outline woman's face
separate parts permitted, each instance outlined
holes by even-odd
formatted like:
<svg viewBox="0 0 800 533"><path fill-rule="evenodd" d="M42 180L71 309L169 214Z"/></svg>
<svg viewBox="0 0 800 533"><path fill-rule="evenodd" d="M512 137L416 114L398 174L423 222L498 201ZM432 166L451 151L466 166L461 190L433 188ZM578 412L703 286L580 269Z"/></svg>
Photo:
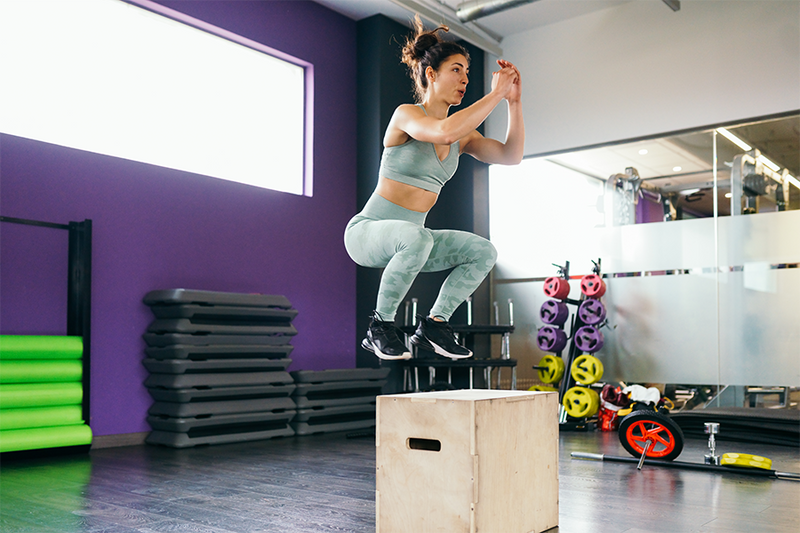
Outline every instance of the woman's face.
<svg viewBox="0 0 800 533"><path fill-rule="evenodd" d="M469 63L464 55L460 54L454 54L443 61L439 68L435 73L431 85L434 90L436 95L446 100L449 105L459 105L464 96L468 82Z"/></svg>

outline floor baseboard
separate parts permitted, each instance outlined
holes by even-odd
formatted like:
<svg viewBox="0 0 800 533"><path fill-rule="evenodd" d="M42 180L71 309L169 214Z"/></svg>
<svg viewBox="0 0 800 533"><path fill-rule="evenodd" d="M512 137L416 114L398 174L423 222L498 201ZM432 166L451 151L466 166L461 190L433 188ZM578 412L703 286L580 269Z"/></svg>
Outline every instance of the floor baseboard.
<svg viewBox="0 0 800 533"><path fill-rule="evenodd" d="M91 449L97 449L141 445L145 444L145 440L149 433L150 432L140 432L138 433L133 433L109 435L95 436L93 438Z"/></svg>

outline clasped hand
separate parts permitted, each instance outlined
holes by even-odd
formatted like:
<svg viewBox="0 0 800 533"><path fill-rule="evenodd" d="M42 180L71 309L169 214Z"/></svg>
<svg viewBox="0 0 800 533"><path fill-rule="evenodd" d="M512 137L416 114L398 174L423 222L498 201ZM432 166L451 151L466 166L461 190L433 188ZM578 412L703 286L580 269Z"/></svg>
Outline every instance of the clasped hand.
<svg viewBox="0 0 800 533"><path fill-rule="evenodd" d="M519 71L511 62L501 59L496 61L500 67L499 71L493 72L492 79L491 90L497 93L510 102L518 102L521 98L521 76Z"/></svg>

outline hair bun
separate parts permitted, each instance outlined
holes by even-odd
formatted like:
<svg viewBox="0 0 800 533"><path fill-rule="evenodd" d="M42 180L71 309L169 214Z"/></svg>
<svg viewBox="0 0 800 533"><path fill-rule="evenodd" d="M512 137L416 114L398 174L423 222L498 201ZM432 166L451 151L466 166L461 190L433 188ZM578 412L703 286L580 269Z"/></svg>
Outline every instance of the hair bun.
<svg viewBox="0 0 800 533"><path fill-rule="evenodd" d="M414 19L414 26L415 32L413 36L408 38L402 50L402 62L413 68L419 63L429 49L443 41L439 34L439 31L449 32L449 27L445 25L441 25L430 31L425 31L424 26L418 13Z"/></svg>
<svg viewBox="0 0 800 533"><path fill-rule="evenodd" d="M445 25L441 25L430 31L425 31L419 13L414 18L414 33L407 38L402 49L402 62L409 67L410 74L415 83L415 94L418 101L422 101L428 85L425 72L427 67L431 67L436 71L444 59L455 54L460 54L467 58L469 63L469 54L464 47L456 43L442 39L439 33L441 31L448 32L449 28Z"/></svg>

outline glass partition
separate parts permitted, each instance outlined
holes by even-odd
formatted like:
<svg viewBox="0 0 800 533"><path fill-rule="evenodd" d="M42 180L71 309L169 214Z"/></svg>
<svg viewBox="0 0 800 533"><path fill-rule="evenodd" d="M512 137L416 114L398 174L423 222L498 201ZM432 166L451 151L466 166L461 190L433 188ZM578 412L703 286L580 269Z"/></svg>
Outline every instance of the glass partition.
<svg viewBox="0 0 800 533"><path fill-rule="evenodd" d="M736 390L735 404L744 402L750 388L782 388L782 403L789 403L788 388L800 386L800 333L795 302L800 293L800 152L800 114L775 118L524 160L520 166L490 168L490 234L500 254L492 285L496 302L513 300L515 333L511 337L510 356L518 360L518 388L542 384L534 367L548 352L537 339L543 326L542 307L551 298L544 293L545 279L568 270L573 315L581 301L581 277L598 271L607 288L602 300L607 315L601 326L602 348L593 354L604 364L603 382L678 384L705 390L719 403ZM570 321L562 329L572 338Z"/></svg>

